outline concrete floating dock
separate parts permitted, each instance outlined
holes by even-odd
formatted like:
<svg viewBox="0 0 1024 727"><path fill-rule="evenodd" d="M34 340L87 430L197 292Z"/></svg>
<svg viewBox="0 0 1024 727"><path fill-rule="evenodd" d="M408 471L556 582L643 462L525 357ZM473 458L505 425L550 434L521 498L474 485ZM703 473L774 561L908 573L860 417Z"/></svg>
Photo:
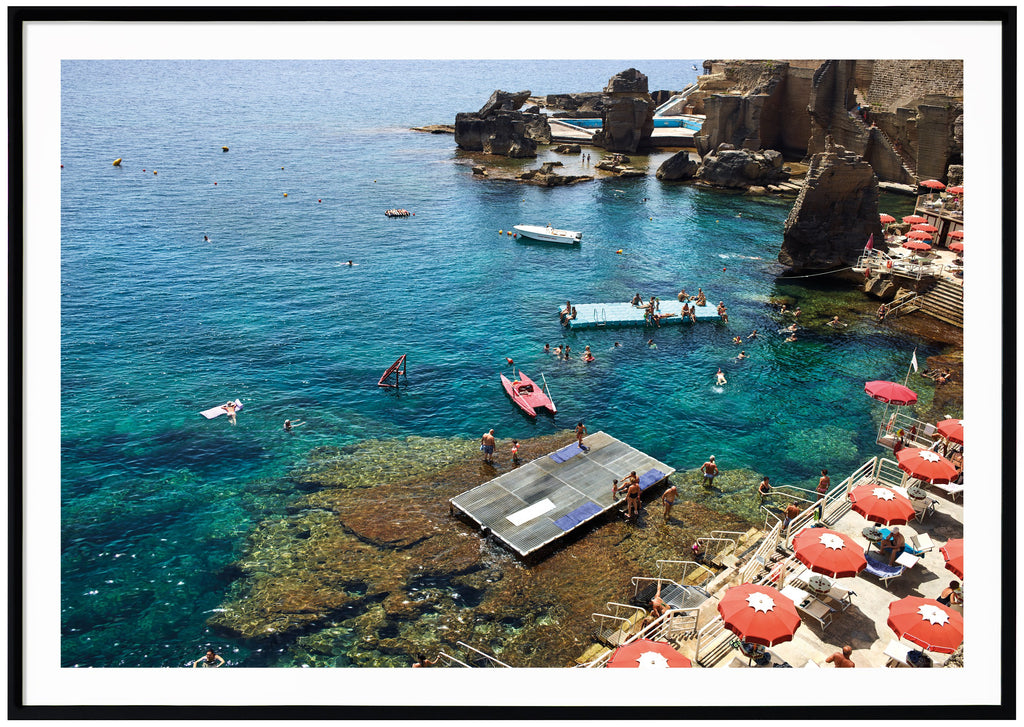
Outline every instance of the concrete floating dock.
<svg viewBox="0 0 1024 727"><path fill-rule="evenodd" d="M634 306L628 302L615 303L585 303L575 305L577 312L577 318L569 322L572 329L580 328L614 326L641 326L645 325L644 308ZM674 299L660 301L658 316L672 315L660 318L660 325L679 324L683 322L681 317L682 303ZM697 321L720 320L717 311L717 305L695 306L695 317ZM691 324L688 319L685 324Z"/></svg>
<svg viewBox="0 0 1024 727"><path fill-rule="evenodd" d="M583 439L588 451L582 452L576 443L532 461L451 499L451 506L491 532L514 551L524 556L541 548L597 516L622 504L626 496L612 497L612 480L621 480L632 471L636 471L644 491L668 478L676 470L603 432L598 432Z"/></svg>

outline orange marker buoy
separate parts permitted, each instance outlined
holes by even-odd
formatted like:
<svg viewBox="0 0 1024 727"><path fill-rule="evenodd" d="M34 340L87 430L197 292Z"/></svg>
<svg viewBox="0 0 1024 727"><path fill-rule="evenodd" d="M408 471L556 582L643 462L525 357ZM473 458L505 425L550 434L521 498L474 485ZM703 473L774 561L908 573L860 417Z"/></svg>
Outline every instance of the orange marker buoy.
<svg viewBox="0 0 1024 727"><path fill-rule="evenodd" d="M283 196L286 197L288 196L288 193L283 193Z"/></svg>
<svg viewBox="0 0 1024 727"><path fill-rule="evenodd" d="M509 365L514 365L514 362L512 358L506 357L506 360Z"/></svg>
<svg viewBox="0 0 1024 727"><path fill-rule="evenodd" d="M146 172L146 170L144 167L142 171L145 172Z"/></svg>
<svg viewBox="0 0 1024 727"><path fill-rule="evenodd" d="M155 175L157 175L157 171L155 169L153 173Z"/></svg>
<svg viewBox="0 0 1024 727"><path fill-rule="evenodd" d="M116 167L121 165L122 159L123 158L116 158L112 163L112 165Z"/></svg>
<svg viewBox="0 0 1024 727"><path fill-rule="evenodd" d="M513 234L513 237L516 238L518 237L518 234Z"/></svg>
<svg viewBox="0 0 1024 727"><path fill-rule="evenodd" d="M724 268L723 266L723 272L727 271L726 270L725 266Z"/></svg>
<svg viewBox="0 0 1024 727"><path fill-rule="evenodd" d="M500 230L499 228L499 235L502 234L503 234L503 230Z"/></svg>
<svg viewBox="0 0 1024 727"><path fill-rule="evenodd" d="M218 183L216 182L214 182L214 184L216 187Z"/></svg>
<svg viewBox="0 0 1024 727"><path fill-rule="evenodd" d="M623 250L622 249L618 249L617 251L616 249L616 254L623 254Z"/></svg>
<svg viewBox="0 0 1024 727"><path fill-rule="evenodd" d="M318 203L322 203L322 199L318 199Z"/></svg>
<svg viewBox="0 0 1024 727"><path fill-rule="evenodd" d="M62 164L60 165L63 170L64 166L64 165Z"/></svg>

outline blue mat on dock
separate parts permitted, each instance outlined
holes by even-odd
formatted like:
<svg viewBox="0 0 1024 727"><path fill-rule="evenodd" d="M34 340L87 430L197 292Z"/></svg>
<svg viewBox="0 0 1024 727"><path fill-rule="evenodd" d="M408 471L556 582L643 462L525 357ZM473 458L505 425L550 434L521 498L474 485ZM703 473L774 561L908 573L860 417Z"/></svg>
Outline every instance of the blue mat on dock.
<svg viewBox="0 0 1024 727"><path fill-rule="evenodd" d="M569 531L586 520L602 511L601 507L597 504L593 502L588 502L560 518L553 523L564 531Z"/></svg>
<svg viewBox="0 0 1024 727"><path fill-rule="evenodd" d="M561 463L581 453L578 443L573 443L549 455L551 459L556 462Z"/></svg>
<svg viewBox="0 0 1024 727"><path fill-rule="evenodd" d="M664 473L656 469L652 469L643 474L639 479L639 485L642 492L654 484L666 477Z"/></svg>

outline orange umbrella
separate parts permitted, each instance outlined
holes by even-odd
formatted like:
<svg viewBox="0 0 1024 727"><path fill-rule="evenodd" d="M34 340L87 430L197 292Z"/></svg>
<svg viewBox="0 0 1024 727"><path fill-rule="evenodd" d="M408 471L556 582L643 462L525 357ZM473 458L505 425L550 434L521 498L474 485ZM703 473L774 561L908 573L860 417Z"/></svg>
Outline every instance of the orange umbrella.
<svg viewBox="0 0 1024 727"><path fill-rule="evenodd" d="M909 596L890 603L887 624L900 638L905 638L924 649L938 653L952 653L963 643L963 616L932 599Z"/></svg>
<svg viewBox="0 0 1024 727"><path fill-rule="evenodd" d="M793 538L792 544L795 558L813 571L837 578L854 576L866 567L867 563L861 546L849 536L838 532L823 528L805 528Z"/></svg>
<svg viewBox="0 0 1024 727"><path fill-rule="evenodd" d="M933 190L943 190L946 188L944 184L937 180L932 179L919 182L919 185Z"/></svg>
<svg viewBox="0 0 1024 727"><path fill-rule="evenodd" d="M914 405L917 401L917 394L907 387L894 382L877 380L865 382L865 392L874 399L899 406Z"/></svg>
<svg viewBox="0 0 1024 727"><path fill-rule="evenodd" d="M726 628L735 633L744 641L769 646L791 640L801 621L793 602L776 589L769 586L747 583L727 589L717 607Z"/></svg>
<svg viewBox="0 0 1024 727"><path fill-rule="evenodd" d="M959 539L951 539L939 550L946 562L945 567L960 578L964 578L963 545L963 538Z"/></svg>
<svg viewBox="0 0 1024 727"><path fill-rule="evenodd" d="M916 240L910 240L903 243L902 247L909 249L920 251L926 251L931 249L931 245L922 241Z"/></svg>
<svg viewBox="0 0 1024 727"><path fill-rule="evenodd" d="M905 223L915 224L916 223L925 223L929 220L919 215L910 215L902 217L902 221Z"/></svg>
<svg viewBox="0 0 1024 727"><path fill-rule="evenodd" d="M906 524L915 514L915 510L909 499L890 489L880 485L867 484L853 489L849 494L849 498L852 504L852 509L871 521L880 524Z"/></svg>
<svg viewBox="0 0 1024 727"><path fill-rule="evenodd" d="M896 455L899 468L906 472L913 477L931 483L948 483L957 477L959 471L951 461L931 450L914 447L901 449Z"/></svg>
<svg viewBox="0 0 1024 727"><path fill-rule="evenodd" d="M885 213L880 213L880 222L884 224L894 223L896 220L894 217Z"/></svg>
<svg viewBox="0 0 1024 727"><path fill-rule="evenodd" d="M964 239L964 230L956 230L948 233L947 237L955 239Z"/></svg>
<svg viewBox="0 0 1024 727"><path fill-rule="evenodd" d="M963 186L957 186L953 186L949 187L946 191L952 194L957 195L963 195Z"/></svg>
<svg viewBox="0 0 1024 727"><path fill-rule="evenodd" d="M918 223L913 225L911 229L915 231L921 231L925 232L934 233L939 229L927 223Z"/></svg>
<svg viewBox="0 0 1024 727"><path fill-rule="evenodd" d="M907 233L906 237L910 239L925 240L931 240L934 235L929 233L921 230L913 230Z"/></svg>
<svg viewBox="0 0 1024 727"><path fill-rule="evenodd" d="M963 252L964 248L963 242L958 241L950 244L949 249L955 252Z"/></svg>
<svg viewBox="0 0 1024 727"><path fill-rule="evenodd" d="M639 639L624 646L617 648L607 664L607 668L687 668L692 667L692 661L665 642L643 639Z"/></svg>
<svg viewBox="0 0 1024 727"><path fill-rule="evenodd" d="M940 435L948 440L958 444L963 444L963 419L943 419L937 423L936 427Z"/></svg>

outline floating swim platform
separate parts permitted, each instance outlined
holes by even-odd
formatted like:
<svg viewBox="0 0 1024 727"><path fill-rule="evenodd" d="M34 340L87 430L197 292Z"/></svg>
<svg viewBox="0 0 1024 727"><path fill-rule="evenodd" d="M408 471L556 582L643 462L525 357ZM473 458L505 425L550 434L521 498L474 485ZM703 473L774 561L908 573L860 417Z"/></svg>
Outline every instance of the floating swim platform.
<svg viewBox="0 0 1024 727"><path fill-rule="evenodd" d="M632 471L637 471L643 492L675 473L675 469L601 431L586 437L583 442L588 449L582 452L576 443L522 465L451 499L451 506L494 535L515 552L524 556L536 551L604 513L623 504L624 494L614 499L611 492L613 479L621 480Z"/></svg>
<svg viewBox="0 0 1024 727"><path fill-rule="evenodd" d="M616 302L612 303L588 303L576 304L577 318L569 322L572 329L611 326L645 326L644 308L634 306L628 302ZM660 301L658 315L673 314L660 319L660 325L678 325L685 322L681 319L682 302L673 299ZM713 305L709 303L703 306L694 306L696 322L720 320L717 310L717 304ZM692 325L687 318L684 325Z"/></svg>

